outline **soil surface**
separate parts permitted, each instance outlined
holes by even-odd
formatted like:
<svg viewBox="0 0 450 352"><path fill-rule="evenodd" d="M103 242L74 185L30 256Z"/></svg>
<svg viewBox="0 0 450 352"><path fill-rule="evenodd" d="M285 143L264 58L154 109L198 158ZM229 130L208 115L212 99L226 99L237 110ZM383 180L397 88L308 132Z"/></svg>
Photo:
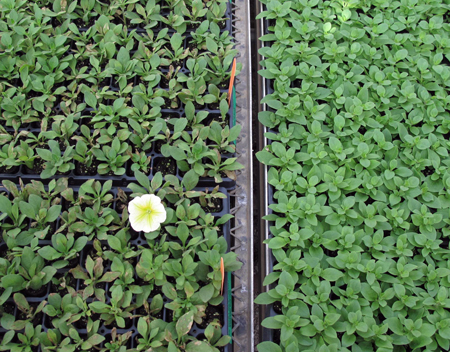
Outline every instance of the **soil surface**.
<svg viewBox="0 0 450 352"><path fill-rule="evenodd" d="M177 169L175 160L171 158L166 158L164 159L160 159L156 161L155 160L155 165L154 167L155 173L160 172L161 172L163 176L168 174L175 175L176 173L176 169Z"/></svg>
<svg viewBox="0 0 450 352"><path fill-rule="evenodd" d="M76 174L79 175L93 176L97 174L98 162L94 161L91 166L88 166L84 164L77 162L75 168Z"/></svg>
<svg viewBox="0 0 450 352"><path fill-rule="evenodd" d="M212 322L215 320L219 320L219 321L222 327L224 324L224 319L223 306L221 305L216 306L208 305L208 306L205 311L205 316L201 324L197 324L199 328L204 329Z"/></svg>

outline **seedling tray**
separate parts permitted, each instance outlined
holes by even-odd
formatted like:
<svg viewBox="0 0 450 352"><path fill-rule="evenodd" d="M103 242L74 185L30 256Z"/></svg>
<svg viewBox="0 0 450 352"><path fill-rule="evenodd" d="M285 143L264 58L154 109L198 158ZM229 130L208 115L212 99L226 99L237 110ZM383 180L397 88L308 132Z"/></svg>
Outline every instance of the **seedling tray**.
<svg viewBox="0 0 450 352"><path fill-rule="evenodd" d="M274 43L262 42L261 55L266 55L262 74L274 80L261 77L258 82L260 110L265 112L275 108L281 121L276 131L269 130L272 125L261 113L260 144L256 150L269 149L256 155L260 163L261 197L261 217L265 216L272 221L262 221L261 240L269 243L260 247L263 266L260 282L274 282L266 287L260 286L258 299L261 326L258 341L261 351L284 350L371 349L384 348L405 351L425 349L434 351L449 350L449 342L433 326L425 337L425 325L416 336L408 335L408 325L422 326L422 320L433 322L434 306L425 305L417 316L417 304L404 304L405 296L412 302L422 302L424 297L435 297L437 291L448 291L443 281L431 286L427 269L448 265L448 203L433 202L441 197L441 189L429 187L447 179L440 171L443 164L448 164L448 130L444 115L426 113L413 122L410 113L427 109L427 99L414 99L416 90L428 98L431 90L446 91L448 87L439 70L448 71L448 63L437 46L424 53L416 49L416 25L413 21L399 30L399 37L411 39L392 48L383 41L390 35L376 31L371 35L363 30L355 41L345 34L381 17L399 26L398 14L391 5L383 9L374 7L345 9L343 17L331 18L323 2L306 9L302 1L282 4L293 14L279 15L280 8L269 0L267 16L278 20L261 20L257 25L257 38L272 33L276 21L282 26L270 53L265 49ZM448 19L444 11L436 13L437 6L415 19L421 23L435 20L447 26ZM395 72L399 79L388 82L392 93L386 100L382 84L385 72ZM433 65L440 65L438 70L429 70L426 78L414 73L427 70L430 64L428 58L435 58ZM312 10L313 21L300 30L298 16L308 18ZM406 86L411 87L410 99L405 104L400 92ZM344 38L336 52L327 45L334 39ZM414 276L410 270L405 281L404 267L425 270ZM299 41L312 48L311 55L296 45ZM407 184L414 179L413 191L407 193L401 185ZM435 219L426 231L422 221L424 217ZM379 71L378 86L372 85L373 73ZM433 234L426 246L422 245L428 232ZM370 47L370 52L356 49L361 44ZM266 132L277 133L276 144ZM430 150L442 146L438 157ZM287 327L284 318L298 323ZM442 38L449 33L440 26ZM260 13L266 9L255 1ZM293 108L291 104L299 100L301 106ZM286 192L278 198L276 189ZM351 324L356 328L345 331ZM338 53L342 48L342 60ZM370 159L364 151L370 151Z"/></svg>
<svg viewBox="0 0 450 352"><path fill-rule="evenodd" d="M211 313L211 320L218 317L222 327L222 335L227 335L231 330L231 323L229 313L232 309L231 294L229 290L230 284L230 276L226 276L224 285L223 302L217 306L208 306L206 320ZM50 282L35 294L27 294L23 292L28 303L32 306L37 306L42 300L47 300L49 295L53 293L58 293L62 296L68 293L67 289L60 289ZM93 249L93 241L88 241L76 260L72 260L69 266L63 269L58 269L55 276L63 276L78 265L85 269L86 258ZM134 348L138 345L136 338L140 335L137 331L137 322L140 317L135 317L130 321L126 319L126 329L117 328L117 334L124 334L131 330L133 334L128 341L127 348ZM150 248L144 233L138 233L130 229L131 239L129 243L136 248ZM49 316L42 312L32 321L34 325L42 325L42 330L54 329ZM14 301L12 296L4 304L5 310L20 320L21 312ZM210 214L217 218L231 212L229 197L221 200L221 205L219 210ZM203 338L206 326L195 323L188 335L199 338ZM231 240L230 233L230 223L229 221L222 226L221 232L226 240L229 248ZM162 311L157 316L168 323L172 321L172 311L163 307ZM120 215L121 210L118 206L118 188L113 188L108 192L113 195L115 200L110 208L117 210ZM83 280L73 278L69 285L77 291L83 289ZM103 336L111 335L112 326L102 324L98 332ZM104 283L106 303L110 302L109 288L112 283ZM159 287L156 285L148 301L149 305L157 293L163 294ZM39 247L53 244L50 239L51 235L47 235L48 239L39 240ZM78 327L73 323L80 336L87 336L87 329ZM103 251L111 249L107 241L100 241ZM5 241L0 240L0 253L7 249ZM110 261L104 261L104 273L110 269ZM232 345L228 344L223 348L224 352L232 352ZM54 232L61 226L59 217L55 223ZM133 267L139 261L140 257L131 258ZM143 282L134 272L135 283ZM8 331L0 327L0 338ZM124 187L123 192L128 195L133 192L129 189ZM170 298L163 296L164 303L170 302ZM133 311L133 315L140 315L140 309ZM62 211L65 211L65 202L62 198ZM79 187L73 187L74 194L78 193ZM225 188L220 188L219 192L228 193ZM92 296L87 299L88 304L93 301ZM197 192L205 188L196 187ZM178 238L169 240L178 242ZM9 192L1 191L7 194ZM41 350L40 346L37 351Z"/></svg>

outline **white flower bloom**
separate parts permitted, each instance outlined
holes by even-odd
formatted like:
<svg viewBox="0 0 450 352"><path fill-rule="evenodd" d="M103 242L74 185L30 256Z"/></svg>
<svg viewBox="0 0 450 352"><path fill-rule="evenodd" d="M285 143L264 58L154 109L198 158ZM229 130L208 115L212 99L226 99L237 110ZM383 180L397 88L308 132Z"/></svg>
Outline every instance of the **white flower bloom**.
<svg viewBox="0 0 450 352"><path fill-rule="evenodd" d="M152 194L147 194L140 197L136 197L129 203L128 207L129 215L130 213L129 219L131 226L136 232L142 231L147 233L155 231L159 228L160 224L166 220L166 211L159 197Z"/></svg>

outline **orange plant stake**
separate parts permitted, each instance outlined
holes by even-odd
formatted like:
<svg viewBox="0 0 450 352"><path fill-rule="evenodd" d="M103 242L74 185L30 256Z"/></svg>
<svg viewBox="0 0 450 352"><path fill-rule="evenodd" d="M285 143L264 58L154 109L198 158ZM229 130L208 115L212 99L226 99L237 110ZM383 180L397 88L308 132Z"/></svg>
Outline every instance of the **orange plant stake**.
<svg viewBox="0 0 450 352"><path fill-rule="evenodd" d="M220 268L222 277L221 290L221 296L223 293L223 288L224 284L225 276L224 264L223 257L221 257L221 264Z"/></svg>
<svg viewBox="0 0 450 352"><path fill-rule="evenodd" d="M230 105L231 99L234 82L236 70L236 58L234 58L232 67L230 81L228 93L228 103L230 107Z"/></svg>

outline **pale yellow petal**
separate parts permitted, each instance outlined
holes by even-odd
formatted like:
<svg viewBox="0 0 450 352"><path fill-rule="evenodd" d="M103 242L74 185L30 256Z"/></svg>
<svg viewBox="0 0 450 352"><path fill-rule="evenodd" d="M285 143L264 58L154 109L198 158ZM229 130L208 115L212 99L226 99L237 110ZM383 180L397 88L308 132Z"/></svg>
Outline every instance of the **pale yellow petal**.
<svg viewBox="0 0 450 352"><path fill-rule="evenodd" d="M165 211L163 212L154 212L153 215L154 220L160 223L163 223L166 219L166 213Z"/></svg>
<svg viewBox="0 0 450 352"><path fill-rule="evenodd" d="M160 226L160 222L157 221L153 215L149 220L149 231L145 231L148 232L152 232L157 230Z"/></svg>
<svg viewBox="0 0 450 352"><path fill-rule="evenodd" d="M144 202L142 199L142 197L136 197L129 203L128 210L130 214L136 212L140 211L144 206Z"/></svg>
<svg viewBox="0 0 450 352"><path fill-rule="evenodd" d="M134 230L138 232L143 231L147 231L145 230L149 228L149 223L148 219L149 217L146 211L142 211L138 210L138 211L130 213L129 219L130 223L130 224Z"/></svg>
<svg viewBox="0 0 450 352"><path fill-rule="evenodd" d="M164 213L166 212L164 206L160 201L159 203L155 204L152 205L152 210L155 212L160 213Z"/></svg>
<svg viewBox="0 0 450 352"><path fill-rule="evenodd" d="M158 197L152 194L153 195L149 195L148 201L151 208L153 209L159 205L161 204L161 199Z"/></svg>

